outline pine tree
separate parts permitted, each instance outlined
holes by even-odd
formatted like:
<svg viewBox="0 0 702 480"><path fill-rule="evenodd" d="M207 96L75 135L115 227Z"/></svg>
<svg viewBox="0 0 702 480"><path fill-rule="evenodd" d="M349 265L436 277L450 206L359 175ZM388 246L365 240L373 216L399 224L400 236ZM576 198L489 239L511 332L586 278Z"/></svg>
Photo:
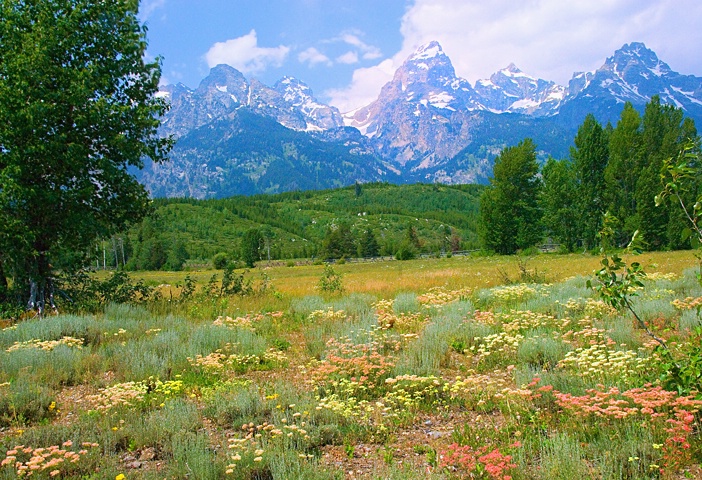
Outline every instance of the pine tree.
<svg viewBox="0 0 702 480"><path fill-rule="evenodd" d="M263 241L260 231L256 228L251 228L244 233L241 242L241 258L249 268L253 268L255 266L255 262L261 259L261 248Z"/></svg>
<svg viewBox="0 0 702 480"><path fill-rule="evenodd" d="M352 257L356 254L355 239L348 222L341 222L337 225L333 225L328 228L322 243L320 255L324 258L335 259L343 257Z"/></svg>
<svg viewBox="0 0 702 480"><path fill-rule="evenodd" d="M607 133L592 114L588 114L580 127L574 140L575 146L571 148L570 157L574 167L577 186L577 193L579 201L578 207L581 229L580 236L586 248L593 248L596 243L596 238L601 226L601 219L606 210L604 195L605 186L604 173L609 158Z"/></svg>
<svg viewBox="0 0 702 480"><path fill-rule="evenodd" d="M618 221L612 240L618 245L626 245L630 240L634 232L639 229L639 219L637 215L636 196L636 185L641 172L641 163L640 155L642 139L641 123L641 116L633 107L631 103L627 102L622 111L620 118L609 139L609 160L604 172L605 186L604 196L606 208Z"/></svg>
<svg viewBox="0 0 702 480"><path fill-rule="evenodd" d="M370 229L366 229L361 237L360 241L359 246L360 253L362 257L374 257L379 255L380 248L377 240L372 230Z"/></svg>
<svg viewBox="0 0 702 480"><path fill-rule="evenodd" d="M575 171L572 163L568 160L558 160L550 158L542 169L543 187L541 193L540 200L543 216L542 221L548 235L552 236L554 241L561 243L568 251L573 251L579 239L580 229L580 220L579 204L577 192Z"/></svg>
<svg viewBox="0 0 702 480"><path fill-rule="evenodd" d="M480 208L481 240L484 247L501 254L511 254L517 251L534 245L541 239L540 214L538 200L541 184L538 174L539 170L536 158L536 147L531 139L525 139L516 146L505 148L496 159L490 184L481 197Z"/></svg>
<svg viewBox="0 0 702 480"><path fill-rule="evenodd" d="M416 229L411 223L407 225L407 233L406 240L409 245L414 248L418 251L420 250L422 245L420 240L418 236Z"/></svg>

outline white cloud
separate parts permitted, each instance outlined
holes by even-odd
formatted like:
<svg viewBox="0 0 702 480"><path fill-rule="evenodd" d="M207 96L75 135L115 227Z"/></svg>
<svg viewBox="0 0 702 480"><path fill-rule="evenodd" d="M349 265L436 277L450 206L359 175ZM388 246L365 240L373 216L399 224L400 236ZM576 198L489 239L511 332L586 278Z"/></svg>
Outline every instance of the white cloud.
<svg viewBox="0 0 702 480"><path fill-rule="evenodd" d="M635 41L642 41L665 61L673 63L675 59L693 56L699 58L699 54L695 51L702 42L702 30L693 26L702 21L702 3L697 0L611 0L600 2L581 2L557 0L535 0L527 2L515 2L511 0L494 0L489 2L473 0L416 0L403 17L401 30L404 40L400 56L404 58L418 46L431 40L438 40L454 64L457 74L471 81L487 77L512 62L527 73L565 85L575 71L595 69L602 65L605 59L624 44ZM702 60L697 60L698 65L702 66Z"/></svg>
<svg viewBox="0 0 702 480"><path fill-rule="evenodd" d="M145 21L154 11L164 6L167 0L142 0L139 9L139 17L141 21Z"/></svg>
<svg viewBox="0 0 702 480"><path fill-rule="evenodd" d="M566 86L574 72L598 69L610 55L626 43L642 41L675 70L685 74L702 75L702 55L698 54L702 41L702 3L698 0L612 0L591 2L560 0L532 0L525 2L505 0L415 0L403 16L401 27L403 41L401 50L377 66L356 70L349 87L328 92L333 104L345 111L365 105L376 97L385 81L390 80L394 71L420 45L433 40L439 41L452 61L458 75L472 82L487 77L512 62L528 74ZM364 44L355 31L343 34L336 39L359 48Z"/></svg>
<svg viewBox="0 0 702 480"><path fill-rule="evenodd" d="M336 58L336 62L344 64L354 64L359 62L358 54L357 53L352 51L349 51L345 53Z"/></svg>
<svg viewBox="0 0 702 480"><path fill-rule="evenodd" d="M311 47L303 51L298 54L298 60L302 63L307 63L312 66L319 64L323 64L329 66L331 66L333 63L329 58L314 47Z"/></svg>
<svg viewBox="0 0 702 480"><path fill-rule="evenodd" d="M251 30L247 35L222 42L218 42L211 46L205 56L206 62L210 68L219 64L227 64L239 70L243 73L260 73L270 66L280 66L288 55L290 48L283 45L276 47L258 47L257 35L255 30Z"/></svg>
<svg viewBox="0 0 702 480"><path fill-rule="evenodd" d="M375 66L367 68L359 68L354 71L352 80L349 86L345 88L327 90L324 94L330 99L330 104L336 106L342 112L347 112L370 103L376 99L383 85L390 81L394 74L396 67L392 60L388 59Z"/></svg>
<svg viewBox="0 0 702 480"><path fill-rule="evenodd" d="M363 59L371 60L376 59L382 57L381 51L376 47L367 44L360 39L358 35L354 33L347 32L341 34L337 39L349 45L357 48L362 54Z"/></svg>

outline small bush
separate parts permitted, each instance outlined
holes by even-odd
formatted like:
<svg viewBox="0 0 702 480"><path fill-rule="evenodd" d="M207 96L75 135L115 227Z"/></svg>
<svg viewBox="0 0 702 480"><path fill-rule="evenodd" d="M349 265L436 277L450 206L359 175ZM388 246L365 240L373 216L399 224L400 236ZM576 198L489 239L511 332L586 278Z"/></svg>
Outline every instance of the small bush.
<svg viewBox="0 0 702 480"><path fill-rule="evenodd" d="M55 411L55 405L50 390L44 386L23 378L20 378L9 385L0 386L0 426L20 426L35 423L45 419L50 418ZM7 392L3 391L6 388Z"/></svg>
<svg viewBox="0 0 702 480"><path fill-rule="evenodd" d="M205 480L217 480L225 477L225 467L223 461L218 461L215 452L211 449L209 439L206 433L202 432L195 433L189 432L179 432L173 437L172 444L173 466L170 473L175 478L186 478L190 477Z"/></svg>
<svg viewBox="0 0 702 480"><path fill-rule="evenodd" d="M343 294L342 275L336 272L331 265L326 265L323 274L319 280L318 287L320 291L329 294Z"/></svg>
<svg viewBox="0 0 702 480"><path fill-rule="evenodd" d="M229 262L229 258L228 254L223 252L218 252L212 259L213 267L216 269L221 270L225 269Z"/></svg>
<svg viewBox="0 0 702 480"><path fill-rule="evenodd" d="M411 244L407 243L403 243L399 248L395 254L395 258L398 260L409 260L413 259L417 257L417 253L415 249Z"/></svg>

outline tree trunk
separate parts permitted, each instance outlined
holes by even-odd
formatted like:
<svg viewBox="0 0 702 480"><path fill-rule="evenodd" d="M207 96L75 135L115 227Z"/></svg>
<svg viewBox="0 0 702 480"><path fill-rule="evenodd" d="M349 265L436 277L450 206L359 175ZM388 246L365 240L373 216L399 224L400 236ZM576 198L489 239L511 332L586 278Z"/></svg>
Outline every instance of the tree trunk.
<svg viewBox="0 0 702 480"><path fill-rule="evenodd" d="M0 303L7 301L8 297L8 291L9 287L7 279L4 272L3 265L2 261L0 261Z"/></svg>
<svg viewBox="0 0 702 480"><path fill-rule="evenodd" d="M40 318L44 316L47 303L56 314L57 310L54 301L53 283L51 278L52 268L45 254L40 253L36 260L36 266L32 275L29 280L30 291L27 306L27 310L36 310L37 314Z"/></svg>

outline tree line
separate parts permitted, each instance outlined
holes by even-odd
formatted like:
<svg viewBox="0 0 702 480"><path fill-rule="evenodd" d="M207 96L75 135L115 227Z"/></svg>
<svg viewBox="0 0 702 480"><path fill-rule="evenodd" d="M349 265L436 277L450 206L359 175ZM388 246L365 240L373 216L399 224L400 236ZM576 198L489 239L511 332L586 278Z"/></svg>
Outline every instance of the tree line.
<svg viewBox="0 0 702 480"><path fill-rule="evenodd" d="M496 159L491 183L481 196L479 232L483 248L502 254L510 254L533 246L549 238L562 245L564 250L593 249L597 244L604 214L609 213L615 245L625 246L637 230L647 249L654 250L690 248L685 235L687 220L679 206L671 203L656 206L655 198L665 187L662 170L666 159L675 157L684 149L691 147L698 162L700 141L693 120L684 116L682 109L662 104L657 95L646 105L642 116L629 102L625 104L616 126L602 126L590 113L578 129L568 158L560 159L549 158L541 169L537 161L537 146L528 138L514 146L505 148ZM698 178L683 195L686 202L694 203L700 184Z"/></svg>
<svg viewBox="0 0 702 480"><path fill-rule="evenodd" d="M394 185L382 183L352 185L341 189L284 193L272 195L239 196L222 199L154 199L152 213L129 229L110 238L96 241L86 265L98 268L137 270L175 270L212 263L215 257L244 265L251 265L260 260L312 258L325 260L356 257L395 256L410 258L421 253L434 253L479 248L475 234L481 185Z"/></svg>

